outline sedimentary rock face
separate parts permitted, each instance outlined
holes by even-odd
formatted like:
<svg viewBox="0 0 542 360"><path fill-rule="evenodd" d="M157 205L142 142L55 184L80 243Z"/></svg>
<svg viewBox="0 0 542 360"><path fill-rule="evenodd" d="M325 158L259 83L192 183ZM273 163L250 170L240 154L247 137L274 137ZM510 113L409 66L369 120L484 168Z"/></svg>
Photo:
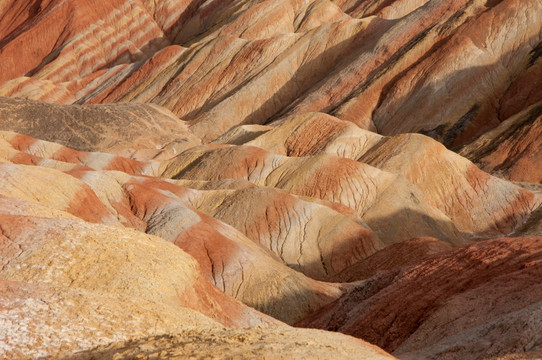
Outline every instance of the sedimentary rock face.
<svg viewBox="0 0 542 360"><path fill-rule="evenodd" d="M305 319L299 325L315 328L333 329L369 340L401 358L411 359L422 358L474 358L502 355L522 347L526 350L537 348L536 343L540 341L540 292L538 279L541 271L540 262L542 239L538 237L489 240L427 259L401 268L377 274L362 283L338 300ZM400 302L392 300L400 297Z"/></svg>

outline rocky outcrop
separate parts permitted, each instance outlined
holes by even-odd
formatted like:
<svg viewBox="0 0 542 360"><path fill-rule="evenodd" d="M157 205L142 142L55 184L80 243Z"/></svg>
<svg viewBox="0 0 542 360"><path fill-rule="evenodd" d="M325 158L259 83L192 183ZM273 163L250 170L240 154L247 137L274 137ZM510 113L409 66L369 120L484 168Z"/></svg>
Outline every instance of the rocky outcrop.
<svg viewBox="0 0 542 360"><path fill-rule="evenodd" d="M0 317L2 324L0 331L2 342L0 349L0 356L11 359L23 359L43 357L58 357L59 355L88 349L113 342L157 334L182 332L188 328L213 328L221 325L198 312L187 308L168 306L156 301L118 294L111 294L86 290L78 288L60 289L46 285L0 280Z"/></svg>
<svg viewBox="0 0 542 360"><path fill-rule="evenodd" d="M5 214L2 214L2 268L0 275L5 280L45 284L57 289L74 288L108 294L121 294L130 298L143 299L173 307L188 307L214 318L226 325L244 326L261 323L273 323L273 320L245 307L240 303L224 294L207 282L194 258L162 239L133 230L99 224L91 224L80 220L47 218Z"/></svg>

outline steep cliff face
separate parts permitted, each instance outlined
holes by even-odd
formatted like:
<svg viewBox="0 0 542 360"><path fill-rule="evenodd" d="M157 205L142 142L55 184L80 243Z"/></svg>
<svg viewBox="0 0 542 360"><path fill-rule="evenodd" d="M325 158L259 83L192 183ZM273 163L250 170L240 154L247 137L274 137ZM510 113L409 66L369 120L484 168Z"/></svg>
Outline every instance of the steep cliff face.
<svg viewBox="0 0 542 360"><path fill-rule="evenodd" d="M342 332L371 342L404 359L480 358L540 351L538 261L542 231L542 109L542 2L536 0L186 0L0 0L0 324L0 358L65 357L91 358L251 356L255 358L394 358L383 351L346 335L290 328L286 323Z"/></svg>

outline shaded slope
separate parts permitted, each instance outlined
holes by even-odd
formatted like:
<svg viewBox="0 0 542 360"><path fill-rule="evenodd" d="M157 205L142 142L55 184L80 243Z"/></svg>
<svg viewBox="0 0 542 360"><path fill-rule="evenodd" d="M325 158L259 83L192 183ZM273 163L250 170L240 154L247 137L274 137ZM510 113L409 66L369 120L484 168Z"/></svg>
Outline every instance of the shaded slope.
<svg viewBox="0 0 542 360"><path fill-rule="evenodd" d="M542 183L542 168L541 157L537 155L542 145L542 102L539 102L507 120L491 131L484 134L476 140L460 149L460 154L476 163L484 170L510 180L537 183Z"/></svg>
<svg viewBox="0 0 542 360"><path fill-rule="evenodd" d="M13 131L44 140L58 143L82 151L97 151L113 153L144 160L150 159L158 155L167 156L161 149L175 140L175 144L170 144L166 149L170 156L185 149L200 144L199 140L190 133L187 126L170 112L156 105L128 104L88 106L61 106L35 101L0 97L0 129ZM152 132L147 131L152 128Z"/></svg>
<svg viewBox="0 0 542 360"><path fill-rule="evenodd" d="M152 359L158 357L166 357L170 359L183 359L196 356L207 359L223 359L225 354L234 358L253 359L290 359L295 358L328 359L332 357L336 359L390 360L395 358L376 347L363 341L331 333L313 330L288 328L280 330L266 329L200 331L186 331L179 335L174 335L136 339L128 342L112 344L63 358L76 360L93 359L131 359L135 357L142 359Z"/></svg>
<svg viewBox="0 0 542 360"><path fill-rule="evenodd" d="M467 141L498 125L503 120L500 113L505 110L500 103L510 85L524 72L528 70L532 51L541 39L541 27L539 19L542 8L538 1L523 1L507 0L496 3L492 8L489 3L487 11L474 15L472 19L456 32L437 50L411 69L394 84L380 101L380 105L373 115L373 119L379 131L385 134L422 131L450 146L458 145ZM521 86L528 88L537 88L536 81L525 79ZM441 107L443 98L446 104L445 108Z"/></svg>
<svg viewBox="0 0 542 360"><path fill-rule="evenodd" d="M453 248L450 244L434 238L414 238L391 245L356 263L340 272L334 276L327 278L328 281L339 282L350 282L367 279L374 275L378 271L394 269L412 263L414 263L428 256L452 250Z"/></svg>
<svg viewBox="0 0 542 360"><path fill-rule="evenodd" d="M412 183L419 187L425 195L424 200L450 217L459 230L466 234L475 234L479 236L495 236L508 235L526 221L533 210L537 208L542 200L540 196L522 188L492 176L482 171L469 161L448 150L441 144L423 135L411 134L404 134L385 139L361 157L360 161L390 172L401 174Z"/></svg>
<svg viewBox="0 0 542 360"><path fill-rule="evenodd" d="M400 358L473 359L513 352L534 350L540 347L540 308L541 294L539 281L542 238L533 237L490 240L432 257L413 265L375 275L341 298L299 323L303 326L335 330L363 338L397 354Z"/></svg>

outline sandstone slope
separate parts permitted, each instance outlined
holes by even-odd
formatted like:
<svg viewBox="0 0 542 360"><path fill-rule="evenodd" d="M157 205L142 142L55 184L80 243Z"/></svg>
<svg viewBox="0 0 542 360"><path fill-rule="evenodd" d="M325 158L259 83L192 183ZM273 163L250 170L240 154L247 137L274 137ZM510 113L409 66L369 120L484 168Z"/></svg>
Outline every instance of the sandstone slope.
<svg viewBox="0 0 542 360"><path fill-rule="evenodd" d="M262 358L389 357L358 339L290 328L281 321L352 334L406 359L462 359L536 354L540 347L540 248L542 232L542 174L540 170L542 80L542 1L534 0L0 0L0 325L0 357L72 356L77 350L89 350L80 357L189 357L238 356ZM257 326L247 331L231 328Z"/></svg>
<svg viewBox="0 0 542 360"><path fill-rule="evenodd" d="M489 240L429 258L412 265L377 274L359 285L346 295L302 321L299 325L339 331L365 339L391 352L402 359L475 359L515 352L535 350L540 347L540 314L541 294L539 281L542 238L536 237Z"/></svg>
<svg viewBox="0 0 542 360"><path fill-rule="evenodd" d="M229 327L264 326L283 326L277 321L249 308L220 291L206 280L196 260L176 247L159 238L129 229L85 222L65 212L49 208L30 201L1 197L2 212L0 216L2 265L0 272L2 292L0 318L2 322L0 355L9 358L26 358L87 349L101 344L160 333L169 333L191 328L225 325Z"/></svg>
<svg viewBox="0 0 542 360"><path fill-rule="evenodd" d="M84 290L79 288L57 289L46 285L0 280L1 293L0 298L2 327L0 331L0 356L11 359L24 359L58 355L88 349L115 341L120 341L144 336L174 332L181 332L188 328L213 328L221 325L195 311L187 308L167 306L158 302L117 294L110 294Z"/></svg>
<svg viewBox="0 0 542 360"><path fill-rule="evenodd" d="M85 106L61 106L35 101L14 98L0 97L0 130L8 130L60 144L80 151L113 153L127 157L131 157L141 160L149 160L157 156L163 157L172 156L185 149L201 143L188 129L188 127L168 110L152 104L128 104ZM152 132L147 131L152 128Z"/></svg>
<svg viewBox="0 0 542 360"><path fill-rule="evenodd" d="M293 354L323 356L331 351L341 358L352 358L353 354L370 358L393 358L377 348L358 340L336 334L331 341L329 335L321 332L292 329L231 299L209 284L203 278L194 259L161 239L136 232L100 225L92 225L73 219L69 214L48 210L40 205L2 198L2 268L1 279L0 318L2 322L0 355L13 359L47 356L58 358L67 354L114 342L125 341L157 334L176 334L174 338L194 344L185 350L184 355L209 354L224 350L236 343L258 338L260 342L238 351L253 351L257 357L266 354L286 359ZM259 325L253 330L233 330L222 325L236 326ZM218 338L228 343L210 345L209 340ZM322 338L323 344L305 339ZM162 344L157 352L165 351L168 346ZM34 216L19 215L23 209ZM272 325L274 329L264 330Z"/></svg>
<svg viewBox="0 0 542 360"><path fill-rule="evenodd" d="M236 124L265 124L281 118L321 111L386 135L402 132L424 132L451 146L465 143L527 107L541 100L539 90L541 26L539 20L542 8L537 0L471 1L356 1L298 0L221 2L184 1L113 1L102 7L86 0L82 2L68 1L24 2L14 1L3 8L0 26L3 49L0 60L8 66L0 79L0 94L25 97L63 103L150 102L163 105L182 119L190 121L194 132L206 141L214 140ZM24 56L33 50L35 56Z"/></svg>
<svg viewBox="0 0 542 360"><path fill-rule="evenodd" d="M508 235L525 222L542 201L541 197L525 189L485 173L469 161L447 149L441 144L425 136L416 134L403 134L384 139L361 157L360 161L393 173L399 173L422 190L425 196L424 200L429 204L434 206L450 217L459 230L467 234L476 234L480 236L495 236Z"/></svg>
<svg viewBox="0 0 542 360"><path fill-rule="evenodd" d="M246 142L247 145L256 146L278 154L286 154L290 156L305 156L325 153L353 159L391 173L400 174L424 193L424 200L447 215L466 237L481 237L507 235L524 223L531 213L540 203L541 198L517 186L488 175L466 159L447 149L441 144L423 135L407 134L385 137L360 129L352 124L321 113L311 113L289 119ZM510 163L520 158L527 160L525 167L533 165L537 158L533 154L536 150L536 125L531 126L531 121L524 120L532 134L529 138L521 137L522 144L532 150L519 153Z"/></svg>
<svg viewBox="0 0 542 360"><path fill-rule="evenodd" d="M206 279L228 294L264 312L290 323L298 320L341 295L341 286L318 282L290 268L286 265L318 278L338 272L383 246L372 232L348 217L326 206L300 200L286 193L275 192L275 197L269 197L269 216L264 218L256 216L238 222L238 207L220 206L254 190L250 188L233 192L228 190L196 191L163 180L132 176L118 171L105 172L88 169L72 169L62 172L54 167L13 164L1 163L1 195L33 202L60 211L64 211L90 222L130 227L162 238L178 246L196 258ZM219 220L223 216L254 240L250 240L241 232ZM216 219L200 211L197 207L212 214L219 213ZM286 236L291 232L305 237ZM334 228L334 224L341 226L340 230ZM258 227L267 231L257 232Z"/></svg>
<svg viewBox="0 0 542 360"><path fill-rule="evenodd" d="M541 157L537 155L542 145L542 102L538 102L500 124L497 128L484 134L474 141L461 148L460 154L478 164L480 168L488 172L512 181L536 183L542 183Z"/></svg>
<svg viewBox="0 0 542 360"><path fill-rule="evenodd" d="M180 359L192 358L217 359L223 359L225 355L231 358L256 359L300 359L305 358L326 360L330 358L339 359L382 360L397 359L378 348L360 340L337 334L315 330L286 328L279 329L221 330L205 331L186 331L179 335L159 336L144 338L103 346L67 357L65 359L81 360L100 359L153 359L157 358Z"/></svg>
<svg viewBox="0 0 542 360"><path fill-rule="evenodd" d="M355 210L357 214L378 236L386 245L417 236L434 236L455 244L463 244L464 240L448 217L439 210L424 202L422 192L403 177L349 159L323 154L300 158L280 156L252 146L229 146L218 144L210 144L187 150L169 161L163 162L163 176L179 179L204 180L245 179L257 185L280 188L296 195L305 196L338 203ZM400 230L389 225L394 221L399 221L405 226Z"/></svg>
<svg viewBox="0 0 542 360"><path fill-rule="evenodd" d="M189 255L162 239L133 230L97 224L92 224L78 220L49 218L4 214L2 218L2 264L1 277L6 280L46 284L56 288L79 288L102 293L120 294L133 298L139 298L173 307L187 307L199 311L228 325L243 326L274 321L246 307L225 295L205 280L198 263Z"/></svg>
<svg viewBox="0 0 542 360"><path fill-rule="evenodd" d="M453 248L450 244L434 238L414 238L391 245L354 264L335 275L327 278L328 281L339 282L350 282L367 279L374 275L378 271L394 269L412 263L414 263L424 258L435 254L442 253L452 250Z"/></svg>

